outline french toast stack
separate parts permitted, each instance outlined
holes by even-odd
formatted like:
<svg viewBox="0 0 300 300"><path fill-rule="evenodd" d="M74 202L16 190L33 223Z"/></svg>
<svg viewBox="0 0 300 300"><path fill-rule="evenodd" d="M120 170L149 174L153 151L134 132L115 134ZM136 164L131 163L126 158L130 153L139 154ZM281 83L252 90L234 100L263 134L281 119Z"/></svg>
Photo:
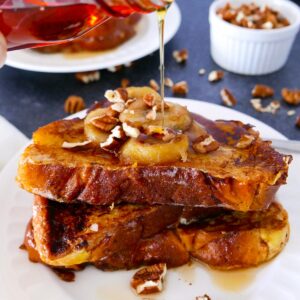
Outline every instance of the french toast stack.
<svg viewBox="0 0 300 300"><path fill-rule="evenodd" d="M174 103L163 103L158 93L147 87L139 88L131 87L106 92L105 96L109 102L108 106L96 105L88 111L84 119L77 118L57 121L40 128L33 135L33 143L27 147L20 160L17 179L22 188L34 194L33 215L26 232L25 245L32 259L56 268L78 269L85 264L92 264L103 270L131 269L146 265L165 263L168 268L180 266L194 259L204 263L211 267L226 270L256 266L271 259L281 251L288 240L289 228L287 212L274 199L277 190L286 180L291 157L276 152L267 141L263 141L252 127L237 121L211 121L199 115L192 114L184 107Z"/></svg>

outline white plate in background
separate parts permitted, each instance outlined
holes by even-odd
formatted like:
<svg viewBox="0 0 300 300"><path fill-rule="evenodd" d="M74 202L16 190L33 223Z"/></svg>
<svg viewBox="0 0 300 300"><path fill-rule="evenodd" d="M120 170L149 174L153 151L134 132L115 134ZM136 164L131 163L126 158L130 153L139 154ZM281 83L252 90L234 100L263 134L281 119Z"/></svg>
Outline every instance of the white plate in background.
<svg viewBox="0 0 300 300"><path fill-rule="evenodd" d="M135 36L118 47L114 49L107 51L93 53L81 56L76 54L69 54L65 55L60 53L54 54L46 54L35 51L29 49L12 51L8 53L6 65L25 70L41 72L56 73L67 73L87 71L98 70L107 68L131 62L152 53L159 48L158 27L157 17L155 12L144 16L137 25L137 32ZM175 2L170 8L167 14L165 29L165 43L169 42L174 36L178 30L181 23L181 14L178 6Z"/></svg>
<svg viewBox="0 0 300 300"><path fill-rule="evenodd" d="M130 288L129 282L134 271L103 272L93 267L89 267L76 274L76 281L72 283L63 282L51 271L46 267L40 264L33 264L28 261L26 252L18 249L22 241L26 225L31 215L31 208L33 196L17 187L15 180L18 157L16 157L6 166L0 176L1 205L0 214L0 299L7 300L87 300L142 300L136 296ZM253 270L240 273L233 272L223 272L223 279L230 277L233 281L240 277L244 282L246 276L246 284L244 289L236 288L232 291L222 288L216 281L215 273L200 264L194 263L192 267L186 266L168 271L164 292L154 296L146 297L142 299L169 300L195 300L196 296L207 294L214 300L297 300L300 293L300 257L299 253L300 245L300 222L299 181L300 155L295 156L289 174L288 184L280 189L277 197L288 211L291 225L291 238L283 252L272 261ZM285 139L283 135L258 120L239 112L217 105L199 101L172 98L167 100L175 101L188 107L191 111L205 116L211 119L236 119L255 125L263 136L270 138Z"/></svg>

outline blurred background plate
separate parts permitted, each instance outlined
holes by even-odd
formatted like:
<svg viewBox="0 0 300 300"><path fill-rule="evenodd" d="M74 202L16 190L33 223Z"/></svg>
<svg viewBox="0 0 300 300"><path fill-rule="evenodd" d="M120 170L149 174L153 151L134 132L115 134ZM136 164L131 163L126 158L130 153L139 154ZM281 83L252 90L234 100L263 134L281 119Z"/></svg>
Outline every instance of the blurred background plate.
<svg viewBox="0 0 300 300"><path fill-rule="evenodd" d="M144 15L142 19L137 25L137 32L135 36L120 46L112 50L87 54L46 54L37 52L30 50L23 50L13 51L8 54L6 65L20 69L40 72L57 73L65 73L89 71L108 68L130 62L143 57L153 52L159 48L158 39L158 27L156 15L157 14L153 13L148 15ZM181 14L179 8L176 3L171 6L167 16L165 31L165 43L171 40L178 30L181 22Z"/></svg>

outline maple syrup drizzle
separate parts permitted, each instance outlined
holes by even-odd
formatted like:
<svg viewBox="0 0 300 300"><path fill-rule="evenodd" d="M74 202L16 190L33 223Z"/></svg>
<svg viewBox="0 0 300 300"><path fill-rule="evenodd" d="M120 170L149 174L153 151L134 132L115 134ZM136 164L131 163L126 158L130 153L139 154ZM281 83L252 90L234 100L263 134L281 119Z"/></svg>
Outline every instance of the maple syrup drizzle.
<svg viewBox="0 0 300 300"><path fill-rule="evenodd" d="M165 85L164 80L165 82L165 77L164 50L164 35L165 19L167 11L171 4L172 4L173 0L168 0L166 6L161 8L157 10L157 14L159 31L159 43L160 63L160 92L162 100L162 105L161 109L162 113L162 127L164 127L164 120L165 114L164 116L165 100Z"/></svg>

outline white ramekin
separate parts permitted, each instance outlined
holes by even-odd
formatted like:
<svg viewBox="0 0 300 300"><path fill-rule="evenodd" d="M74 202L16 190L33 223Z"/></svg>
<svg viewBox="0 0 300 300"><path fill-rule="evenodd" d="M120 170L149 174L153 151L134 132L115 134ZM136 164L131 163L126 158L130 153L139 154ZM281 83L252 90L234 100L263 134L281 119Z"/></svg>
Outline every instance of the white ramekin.
<svg viewBox="0 0 300 300"><path fill-rule="evenodd" d="M210 29L211 49L211 55L215 62L223 68L232 72L247 75L258 75L271 73L279 69L284 66L287 60L294 41L300 26L300 8L295 4L288 0L216 0L211 4L209 14ZM223 20L216 14L217 9L224 6L228 2L234 5L239 5L245 3L255 3L259 5L268 5L282 14L292 23L287 27L276 29L265 30L250 29L237 26Z"/></svg>

